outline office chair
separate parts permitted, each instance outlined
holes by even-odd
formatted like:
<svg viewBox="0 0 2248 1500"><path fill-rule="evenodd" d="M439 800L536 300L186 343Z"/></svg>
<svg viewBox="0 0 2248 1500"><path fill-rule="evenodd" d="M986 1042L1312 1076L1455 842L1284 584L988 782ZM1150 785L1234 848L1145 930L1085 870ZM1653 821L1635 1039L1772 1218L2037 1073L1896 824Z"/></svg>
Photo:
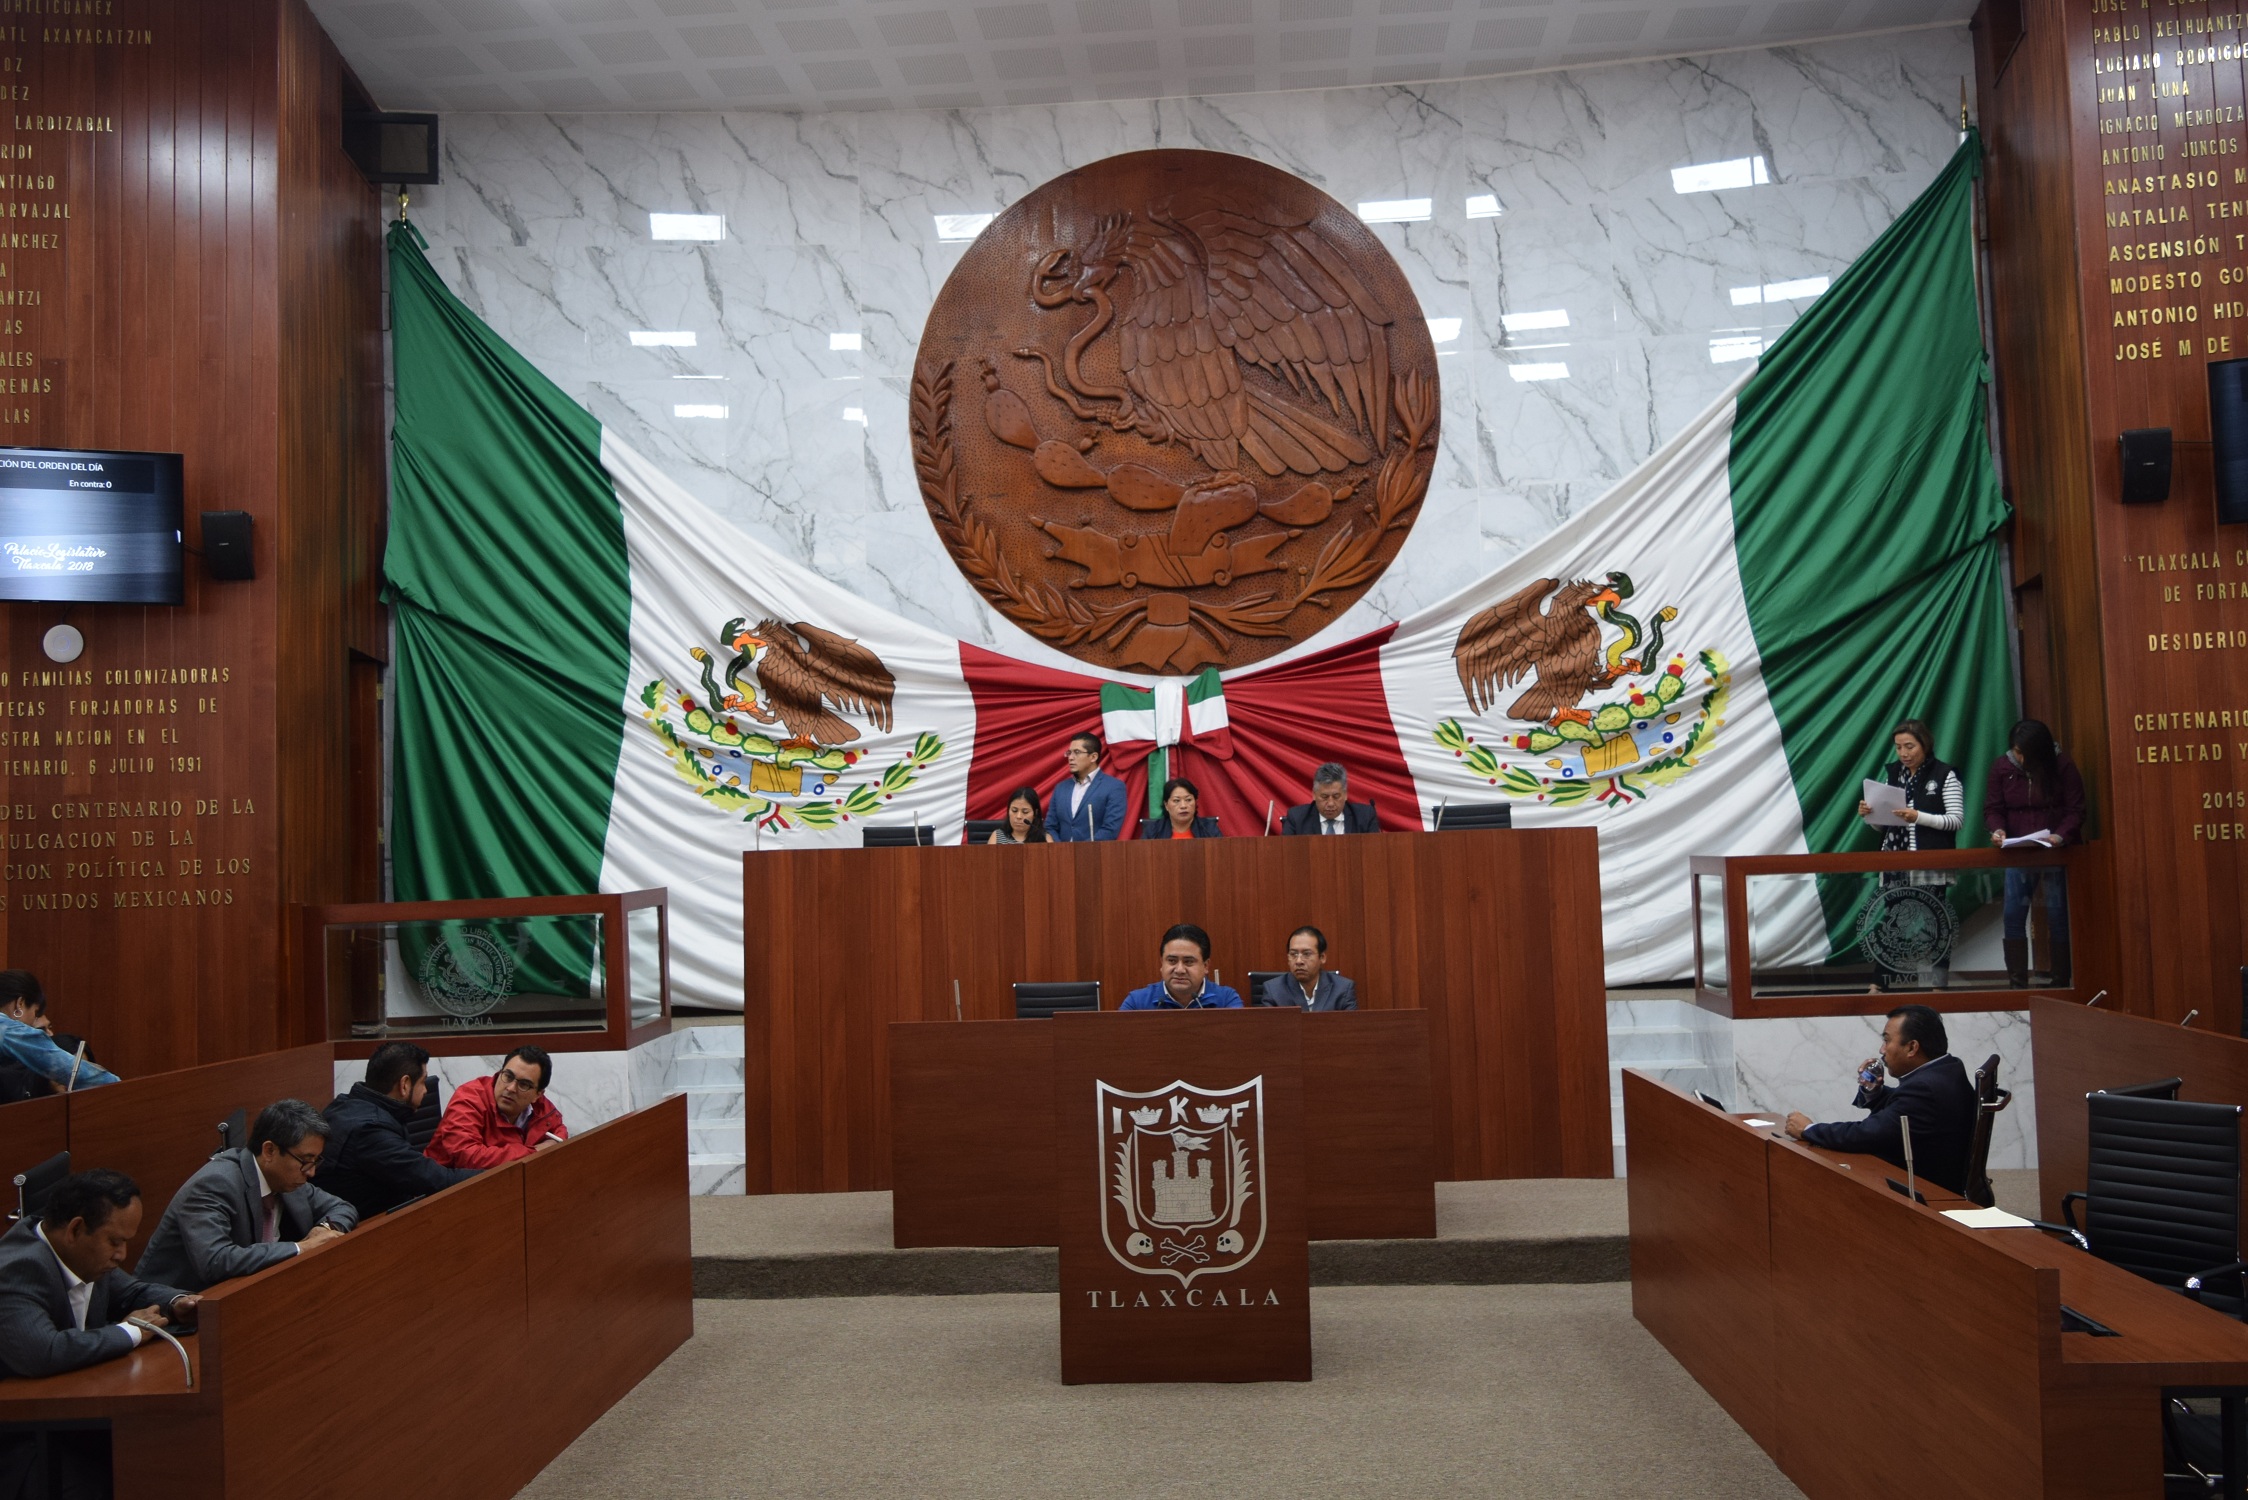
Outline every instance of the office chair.
<svg viewBox="0 0 2248 1500"><path fill-rule="evenodd" d="M862 848L927 846L934 846L936 830L931 824L901 827L864 827L862 831Z"/></svg>
<svg viewBox="0 0 2248 1500"><path fill-rule="evenodd" d="M432 1067L425 1075L428 1087L422 1105L408 1118L407 1127L409 1142L417 1152L426 1152L440 1122L443 1108L442 1079Z"/></svg>
<svg viewBox="0 0 2248 1500"><path fill-rule="evenodd" d="M17 1189L19 1202L12 1221L36 1217L43 1209L49 1196L57 1185L71 1173L70 1154L65 1150L14 1176L13 1181Z"/></svg>
<svg viewBox="0 0 2248 1500"><path fill-rule="evenodd" d="M223 1151L246 1146L248 1129L246 1109L237 1109L226 1118L218 1123L216 1127L220 1141L219 1150Z"/></svg>
<svg viewBox="0 0 2248 1500"><path fill-rule="evenodd" d="M1447 804L1436 809L1432 831L1446 831L1511 828L1511 803Z"/></svg>
<svg viewBox="0 0 2248 1500"><path fill-rule="evenodd" d="M1970 1201L1981 1207L1992 1207L1995 1202L1995 1193L1988 1176L1987 1161L1995 1115L2008 1107L2013 1096L2011 1091L1998 1088L1997 1081L2000 1058L1994 1052L1975 1073L1978 1106L1967 1159L1964 1194Z"/></svg>
<svg viewBox="0 0 2248 1500"><path fill-rule="evenodd" d="M2182 1087L2182 1077L2174 1077L2140 1085L2113 1087L2103 1091L2109 1094L2130 1097L2176 1100Z"/></svg>
<svg viewBox="0 0 2248 1500"><path fill-rule="evenodd" d="M2089 1137L2086 1189L2062 1195L2065 1226L2039 1225L2068 1235L2092 1254L2144 1278L2180 1291L2237 1319L2248 1307L2239 1288L2248 1264L2240 1257L2241 1107L2111 1091L2097 1091L2086 1095ZM2208 1285L2219 1280L2233 1283L2230 1292ZM2084 1223L2077 1224L2076 1204L2084 1204Z"/></svg>
<svg viewBox="0 0 2248 1500"><path fill-rule="evenodd" d="M1260 1004L1266 985L1272 980L1283 976L1288 971L1266 971L1250 970L1247 975L1248 990L1244 995L1244 1004L1252 1007Z"/></svg>
<svg viewBox="0 0 2248 1500"><path fill-rule="evenodd" d="M993 833L1007 827L1008 819L965 819L962 845L983 845Z"/></svg>
<svg viewBox="0 0 2248 1500"><path fill-rule="evenodd" d="M1012 986L1017 1018L1046 1018L1064 1011L1094 1011L1099 1009L1100 982L1019 982Z"/></svg>

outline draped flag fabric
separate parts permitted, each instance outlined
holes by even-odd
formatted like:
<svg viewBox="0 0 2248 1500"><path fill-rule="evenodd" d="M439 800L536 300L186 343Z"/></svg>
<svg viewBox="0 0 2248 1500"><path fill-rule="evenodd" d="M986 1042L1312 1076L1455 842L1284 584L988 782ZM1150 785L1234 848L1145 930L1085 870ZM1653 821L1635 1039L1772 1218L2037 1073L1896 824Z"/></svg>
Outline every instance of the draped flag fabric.
<svg viewBox="0 0 2248 1500"><path fill-rule="evenodd" d="M1676 980L1692 969L1688 856L1862 847L1857 781L1880 770L1896 719L1925 717L1969 787L1969 825L2015 706L1998 535L2005 517L1988 454L1971 235L1973 136L1937 180L1725 395L1604 497L1487 579L1393 627L1227 675L1131 680L1022 662L895 617L748 539L598 424L450 295L406 224L390 235L397 401L387 582L396 625L392 830L394 896L404 900L669 887L674 998L690 1005L740 1006L745 932L756 942L756 900L743 904L741 853L809 842L856 843L865 825L925 824L947 843L1025 784L1050 795L1072 733L1102 732L1133 796L1127 838L1170 776L1190 778L1227 836L1259 836L1308 795L1312 769L1337 760L1387 829L1422 829L1439 806L1509 802L1518 826L1573 824L1599 829L1609 981ZM1820 961L1850 943L1808 880L1758 895L1759 960Z"/></svg>

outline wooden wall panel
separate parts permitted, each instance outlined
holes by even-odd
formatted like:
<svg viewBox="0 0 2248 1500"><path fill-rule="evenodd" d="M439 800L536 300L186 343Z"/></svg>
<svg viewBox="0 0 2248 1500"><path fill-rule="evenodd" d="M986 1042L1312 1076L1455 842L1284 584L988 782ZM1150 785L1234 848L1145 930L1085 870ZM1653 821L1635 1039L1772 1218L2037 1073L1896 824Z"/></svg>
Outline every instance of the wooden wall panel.
<svg viewBox="0 0 2248 1500"><path fill-rule="evenodd" d="M1606 1176L1611 1170L1596 837L1587 829L1380 835L1330 840L1250 839L986 848L769 851L744 861L748 909L763 913L745 968L751 1191L865 1190L889 1185L888 1023L951 1020L955 979L967 1019L1011 1017L1013 981L1099 979L1107 1007L1155 977L1158 937L1174 921L1197 921L1213 934L1213 964L1237 986L1252 968L1280 968L1288 930L1309 921L1329 935L1331 966L1357 980L1362 1008L1428 1011L1439 1177Z"/></svg>
<svg viewBox="0 0 2248 1500"><path fill-rule="evenodd" d="M36 740L8 745L0 773L10 843L5 894L9 962L40 971L65 1026L87 1034L101 1060L129 1076L269 1050L311 1038L284 995L282 903L374 895L353 887L353 764L351 645L374 641L373 566L382 495L379 204L341 154L342 65L300 0L118 0L95 28L48 25L28 14L0 46L30 97L0 116L0 150L31 186L5 196L65 219L10 219L0 279L0 354L33 359L54 390L25 401L0 388L0 444L179 451L185 458L186 544L200 548L200 510L245 509L256 527L256 580L216 584L191 555L182 607L7 605L0 694ZM44 659L39 637L66 614L87 638L85 656L63 668ZM56 234L52 247L28 248L18 231Z"/></svg>
<svg viewBox="0 0 2248 1500"><path fill-rule="evenodd" d="M2248 356L2248 241L2237 231L2248 197L2240 17L2179 0L2021 0L2020 46L1998 58L1990 7L1977 23L1979 113L1990 146L1987 222L2008 493L2019 511L2014 541L2028 710L2050 721L2085 772L2112 867L2112 904L2077 912L2079 942L2113 943L2121 1005L2172 1020L2199 1009L2202 1025L2237 1034L2248 945L2248 528L2215 524L2206 378L2210 361ZM2121 505L2119 433L2167 426L2178 442L2170 497L2159 505Z"/></svg>
<svg viewBox="0 0 2248 1500"><path fill-rule="evenodd" d="M0 1105L0 1216L15 1210L18 1199L13 1178L68 1147L68 1102L65 1096L54 1095Z"/></svg>

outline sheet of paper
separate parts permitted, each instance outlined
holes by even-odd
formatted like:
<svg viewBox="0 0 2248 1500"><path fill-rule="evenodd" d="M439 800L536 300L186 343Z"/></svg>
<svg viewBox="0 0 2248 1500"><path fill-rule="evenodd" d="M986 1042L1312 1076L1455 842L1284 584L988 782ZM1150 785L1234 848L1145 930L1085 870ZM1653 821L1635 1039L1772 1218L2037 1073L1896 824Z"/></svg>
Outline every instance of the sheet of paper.
<svg viewBox="0 0 2248 1500"><path fill-rule="evenodd" d="M1906 790L1871 778L1863 781L1863 799L1871 810L1867 820L1874 827L1902 827L1908 825L1897 813L1906 805Z"/></svg>
<svg viewBox="0 0 2248 1500"><path fill-rule="evenodd" d="M2015 1227L2034 1227L2032 1221L1998 1208L1982 1208L1943 1210L1944 1216L1954 1220L1969 1228L1984 1229Z"/></svg>
<svg viewBox="0 0 2248 1500"><path fill-rule="evenodd" d="M2053 847L2054 839L2049 830L2039 830L2030 834L2006 839L2000 847L2005 848L2013 848L2026 846Z"/></svg>

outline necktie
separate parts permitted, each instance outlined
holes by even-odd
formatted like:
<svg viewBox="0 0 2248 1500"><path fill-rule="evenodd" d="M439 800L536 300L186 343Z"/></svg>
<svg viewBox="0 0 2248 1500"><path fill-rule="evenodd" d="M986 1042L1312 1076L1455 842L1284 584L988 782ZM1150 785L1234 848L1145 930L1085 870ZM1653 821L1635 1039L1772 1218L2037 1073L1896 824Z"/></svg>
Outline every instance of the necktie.
<svg viewBox="0 0 2248 1500"><path fill-rule="evenodd" d="M1324 834L1330 836L1338 835L1338 820L1330 818L1325 821Z"/></svg>
<svg viewBox="0 0 2248 1500"><path fill-rule="evenodd" d="M274 1195L268 1194L263 1199L263 1219L261 1233L261 1242L272 1243L277 1239L277 1202Z"/></svg>

